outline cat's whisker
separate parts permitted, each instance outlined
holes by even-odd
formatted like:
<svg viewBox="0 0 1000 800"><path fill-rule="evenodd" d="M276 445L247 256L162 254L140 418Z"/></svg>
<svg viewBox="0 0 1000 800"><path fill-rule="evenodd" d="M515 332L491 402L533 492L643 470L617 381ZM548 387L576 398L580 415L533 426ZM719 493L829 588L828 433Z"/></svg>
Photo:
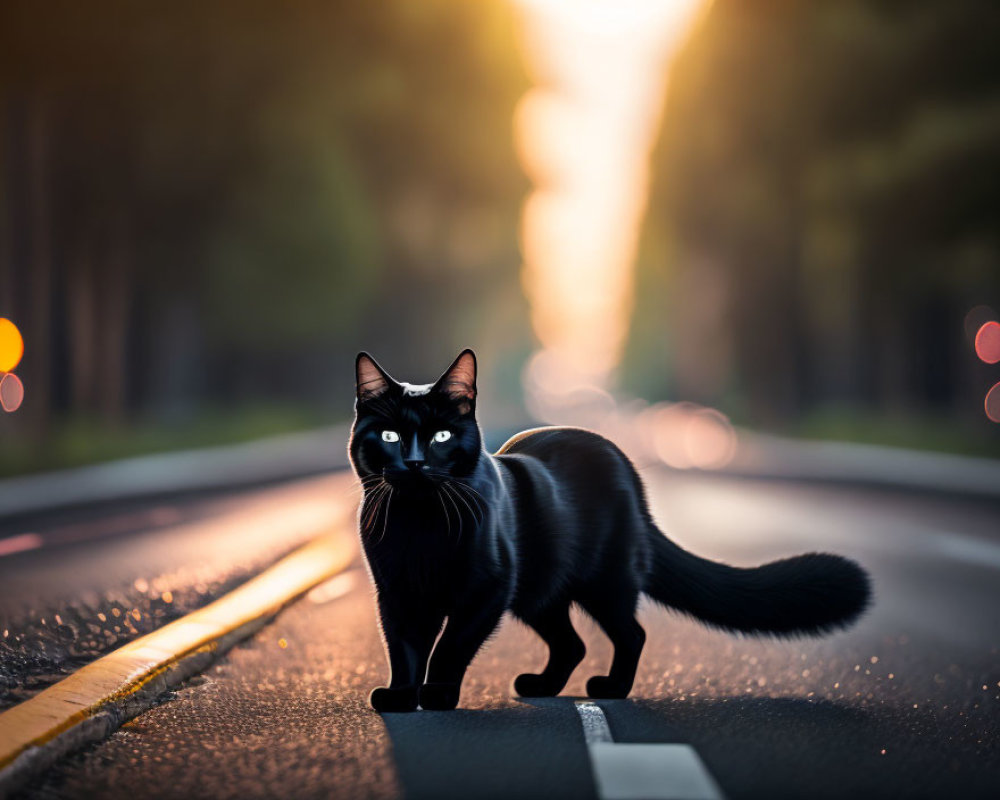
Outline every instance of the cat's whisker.
<svg viewBox="0 0 1000 800"><path fill-rule="evenodd" d="M364 491L363 487L356 483L342 490L337 499L341 501L348 500L360 500L364 495Z"/></svg>
<svg viewBox="0 0 1000 800"><path fill-rule="evenodd" d="M460 480L455 480L451 482L454 489L458 490L466 500L471 501L475 508L480 511L481 516L478 520L479 524L483 524L486 516L489 505L483 496L470 485Z"/></svg>
<svg viewBox="0 0 1000 800"><path fill-rule="evenodd" d="M478 525L482 525L484 520L476 511L460 490L461 484L454 485L447 481L444 485L450 489L454 494L466 507Z"/></svg>
<svg viewBox="0 0 1000 800"><path fill-rule="evenodd" d="M463 529L463 522L461 512L452 496L450 492L447 491L447 484L441 484L446 490L443 496L447 499L450 505L454 508L458 523L458 532L456 540L456 544L461 541Z"/></svg>
<svg viewBox="0 0 1000 800"><path fill-rule="evenodd" d="M368 534L374 514L377 507L377 498L373 498L368 504L362 513L361 524L362 533Z"/></svg>
<svg viewBox="0 0 1000 800"><path fill-rule="evenodd" d="M393 493L393 489L390 485L386 497L385 508L383 516L383 526L382 533L377 543L382 543L387 531L389 511L391 507Z"/></svg>
<svg viewBox="0 0 1000 800"><path fill-rule="evenodd" d="M455 489L452 487L450 482L447 481L441 484L443 488L455 507L461 521L461 511L458 507L456 500L455 502L456 493Z"/></svg>
<svg viewBox="0 0 1000 800"><path fill-rule="evenodd" d="M446 524L447 522L448 537L451 538L451 529L450 516L442 498L442 491L440 487L436 491L436 495L440 503L445 516Z"/></svg>
<svg viewBox="0 0 1000 800"><path fill-rule="evenodd" d="M388 483L383 482L371 492L370 499L367 500L368 506L362 515L362 529L367 533L374 523L377 518L380 505L388 492L391 492L391 488Z"/></svg>
<svg viewBox="0 0 1000 800"><path fill-rule="evenodd" d="M383 481L365 488L363 496L366 502L374 499L382 488L385 482Z"/></svg>
<svg viewBox="0 0 1000 800"><path fill-rule="evenodd" d="M485 496L469 483L455 479L453 482L463 487L471 492L480 499L480 500L487 508L490 502Z"/></svg>
<svg viewBox="0 0 1000 800"><path fill-rule="evenodd" d="M481 510L485 518L487 512L490 507L490 502L478 491L470 484L460 481L456 482L469 493L468 497L476 503L476 504Z"/></svg>
<svg viewBox="0 0 1000 800"><path fill-rule="evenodd" d="M338 496L339 500L351 495L356 495L364 489L366 478L357 478L346 487L341 490ZM371 479L380 476L366 476L369 483Z"/></svg>
<svg viewBox="0 0 1000 800"><path fill-rule="evenodd" d="M360 478L358 482L353 483L344 493L358 495L365 497L373 490L385 480L380 476L368 476Z"/></svg>
<svg viewBox="0 0 1000 800"><path fill-rule="evenodd" d="M370 521L371 533L377 526L378 515L382 514L384 519L383 531L378 541L381 542L385 534L385 523L387 519L385 515L388 502L390 500L392 493L391 487L389 487L381 493L379 497Z"/></svg>

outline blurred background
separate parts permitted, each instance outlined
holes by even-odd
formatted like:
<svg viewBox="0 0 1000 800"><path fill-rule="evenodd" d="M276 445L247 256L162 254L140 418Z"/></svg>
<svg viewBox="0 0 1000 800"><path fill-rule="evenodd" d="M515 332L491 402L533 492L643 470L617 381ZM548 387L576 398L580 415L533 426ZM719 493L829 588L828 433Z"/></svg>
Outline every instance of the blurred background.
<svg viewBox="0 0 1000 800"><path fill-rule="evenodd" d="M24 358L12 369L25 394L0 419L0 474L13 475L145 453L247 440L346 421L353 413L353 354L368 349L397 378L422 381L436 377L463 346L480 354L481 421L500 430L540 420L599 424L602 413L705 409L717 423L796 436L1000 456L1000 393L992 411L985 396L1000 379L1000 355L974 343L1000 310L1000 6L988 0L940 2L746 0L619 2L547 0L391 0L379 3L179 1L160 8L132 3L15 2L0 9L0 311L23 335Z"/></svg>

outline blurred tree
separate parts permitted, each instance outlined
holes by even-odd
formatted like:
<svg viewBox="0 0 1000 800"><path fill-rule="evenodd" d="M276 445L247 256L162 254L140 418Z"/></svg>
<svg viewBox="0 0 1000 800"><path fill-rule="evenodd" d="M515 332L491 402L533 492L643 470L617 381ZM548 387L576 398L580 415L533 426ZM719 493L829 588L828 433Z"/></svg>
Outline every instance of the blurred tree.
<svg viewBox="0 0 1000 800"><path fill-rule="evenodd" d="M525 186L512 151L509 119L526 82L514 42L512 11L502 0L357 3L308 0L293 4L185 0L158 8L115 0L96 7L67 2L41 4L13 0L0 10L0 237L0 313L21 320L28 343L23 374L29 397L17 419L34 418L34 439L43 445L49 416L88 415L114 425L140 417L187 418L205 406L274 400L322 407L336 395L340 414L348 409L353 351L404 342L395 352L423 370L472 340L484 317L524 316L517 302L516 225ZM0 419L9 434L27 426ZM516 336L502 346L521 347Z"/></svg>
<svg viewBox="0 0 1000 800"><path fill-rule="evenodd" d="M958 414L980 421L983 381L963 332L963 316L974 304L997 301L1000 290L1000 186L994 178L1000 166L1000 7L986 0L894 2L863 0L803 3L792 0L717 0L675 65L669 91L641 262L639 301L628 362L631 385L659 396L683 397L721 405L747 423L785 426L824 407L839 405L864 413ZM657 381L640 375L637 367L663 353Z"/></svg>

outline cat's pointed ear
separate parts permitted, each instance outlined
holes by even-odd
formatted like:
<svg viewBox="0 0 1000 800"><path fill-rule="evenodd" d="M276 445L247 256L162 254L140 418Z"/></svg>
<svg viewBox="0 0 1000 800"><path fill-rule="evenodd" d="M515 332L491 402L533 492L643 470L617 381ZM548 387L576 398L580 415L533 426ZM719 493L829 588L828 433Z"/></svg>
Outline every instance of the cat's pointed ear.
<svg viewBox="0 0 1000 800"><path fill-rule="evenodd" d="M453 400L459 403L459 407L462 413L467 413L474 408L477 394L476 382L477 372L476 356L471 349L465 349L434 385L434 389L445 393Z"/></svg>
<svg viewBox="0 0 1000 800"><path fill-rule="evenodd" d="M366 352L360 352L356 359L356 385L357 401L362 402L376 398L386 392L395 382L381 366Z"/></svg>

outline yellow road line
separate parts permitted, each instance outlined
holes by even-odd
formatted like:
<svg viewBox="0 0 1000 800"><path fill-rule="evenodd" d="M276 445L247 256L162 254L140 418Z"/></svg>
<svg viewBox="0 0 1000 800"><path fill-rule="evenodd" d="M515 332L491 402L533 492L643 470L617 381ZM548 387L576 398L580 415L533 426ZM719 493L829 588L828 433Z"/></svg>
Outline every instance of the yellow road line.
<svg viewBox="0 0 1000 800"><path fill-rule="evenodd" d="M343 570L355 557L356 542L347 513L329 532L309 542L240 587L212 603L122 647L85 666L63 680L0 715L0 797L62 755L82 745L105 737L122 724L150 706L159 695L201 670L237 642L261 628L284 607L315 586Z"/></svg>

